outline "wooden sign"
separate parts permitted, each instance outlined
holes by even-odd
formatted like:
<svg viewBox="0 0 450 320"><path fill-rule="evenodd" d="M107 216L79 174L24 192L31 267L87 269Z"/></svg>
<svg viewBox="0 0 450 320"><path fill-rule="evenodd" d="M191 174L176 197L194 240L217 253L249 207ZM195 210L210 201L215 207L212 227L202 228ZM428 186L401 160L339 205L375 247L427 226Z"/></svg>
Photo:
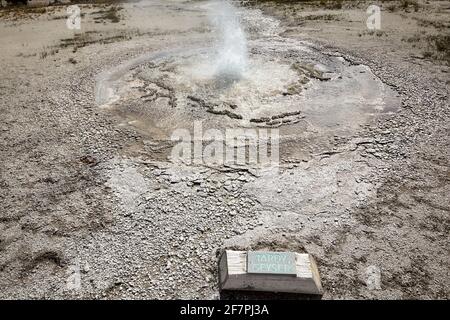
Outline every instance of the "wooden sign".
<svg viewBox="0 0 450 320"><path fill-rule="evenodd" d="M219 264L219 277L221 290L242 290L295 293L314 294L318 295L322 294L322 288L319 274L316 263L311 255L306 253L284 252L244 251L239 251L225 250L220 257Z"/></svg>

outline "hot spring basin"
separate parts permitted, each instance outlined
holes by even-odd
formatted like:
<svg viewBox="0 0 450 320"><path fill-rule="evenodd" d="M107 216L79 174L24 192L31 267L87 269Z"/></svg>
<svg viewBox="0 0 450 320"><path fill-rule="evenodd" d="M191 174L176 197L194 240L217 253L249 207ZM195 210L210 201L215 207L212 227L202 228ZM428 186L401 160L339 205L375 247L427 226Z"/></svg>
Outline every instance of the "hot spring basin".
<svg viewBox="0 0 450 320"><path fill-rule="evenodd" d="M192 129L194 121L203 120L203 129L250 128L276 128L280 130L281 149L292 158L300 158L326 149L331 136L352 136L362 126L387 113L395 111L400 105L396 93L375 76L366 65L354 65L337 55L326 55L304 43L294 42L282 42L252 41L250 45L249 64L241 74L218 73L211 61L214 52L204 49L177 50L146 55L126 63L98 76L96 96L98 104L117 118L121 125L132 126L154 144L167 144L167 155L170 151L170 137L176 129Z"/></svg>

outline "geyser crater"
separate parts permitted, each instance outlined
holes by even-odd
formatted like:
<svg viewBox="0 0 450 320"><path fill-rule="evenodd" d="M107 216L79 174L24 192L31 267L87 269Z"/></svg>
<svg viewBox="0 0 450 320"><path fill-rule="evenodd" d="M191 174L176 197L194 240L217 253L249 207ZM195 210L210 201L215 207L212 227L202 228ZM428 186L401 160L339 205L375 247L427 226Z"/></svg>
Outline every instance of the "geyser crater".
<svg viewBox="0 0 450 320"><path fill-rule="evenodd" d="M223 129L237 127L261 127L280 128L280 138L290 144L304 140L301 152L307 149L327 148L329 137L335 135L350 136L363 125L387 112L394 111L399 102L394 92L372 73L368 66L352 64L335 54L326 54L302 41L274 36L257 37L247 41L243 27L238 24L237 13L233 7L227 7L230 11L224 10L216 17L215 30L220 34L215 46L208 48L186 48L150 54L125 63L100 75L97 84L97 101L121 119L123 124L132 126L153 141L170 141L171 134L177 129L191 129L195 120L203 120L204 129ZM239 16L246 16L246 21L252 17L261 17L248 9L239 9ZM206 11L210 13L217 9L216 4L210 4ZM228 13L236 18L226 20Z"/></svg>

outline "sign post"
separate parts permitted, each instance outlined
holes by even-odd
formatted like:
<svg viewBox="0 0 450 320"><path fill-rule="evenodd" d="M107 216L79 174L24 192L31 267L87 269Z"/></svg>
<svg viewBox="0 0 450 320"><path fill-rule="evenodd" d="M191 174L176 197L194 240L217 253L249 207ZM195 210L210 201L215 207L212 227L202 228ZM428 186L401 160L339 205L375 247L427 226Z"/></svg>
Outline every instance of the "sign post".
<svg viewBox="0 0 450 320"><path fill-rule="evenodd" d="M249 251L239 251L225 250L222 254L219 261L219 266L220 288L223 290L245 290L256 291L277 292L300 293L322 295L322 288L319 273L314 259L310 254L289 252Z"/></svg>

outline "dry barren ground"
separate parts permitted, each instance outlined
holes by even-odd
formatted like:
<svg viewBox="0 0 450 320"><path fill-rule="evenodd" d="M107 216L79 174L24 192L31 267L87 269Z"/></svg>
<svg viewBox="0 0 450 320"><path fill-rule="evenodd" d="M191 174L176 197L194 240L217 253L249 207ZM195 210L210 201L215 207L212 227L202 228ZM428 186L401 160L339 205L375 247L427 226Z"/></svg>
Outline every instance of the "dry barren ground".
<svg viewBox="0 0 450 320"><path fill-rule="evenodd" d="M449 137L449 35L450 1L382 1L381 31L369 31L366 26L368 1L260 2L241 8L253 55L259 53L257 43L267 43L267 47L300 44L313 55L339 58L349 68L358 68L385 90L393 91L392 111L365 118L350 116L352 130L324 129L306 115L305 122L282 127L303 132L298 141L291 141L282 146L280 172L275 175L261 175L236 167L176 166L165 159L166 145L136 123L135 115L123 111L118 104L113 108L100 108L94 98L98 76L144 54L209 45L213 37L203 1L146 1L125 3L81 3L82 27L80 32L66 28L66 5L40 8L8 7L0 10L0 243L0 298L220 298L217 283L217 254L224 248L288 250L312 253L317 260L324 288L324 299L450 298L449 251L450 210ZM338 95L325 98L332 102Z"/></svg>

